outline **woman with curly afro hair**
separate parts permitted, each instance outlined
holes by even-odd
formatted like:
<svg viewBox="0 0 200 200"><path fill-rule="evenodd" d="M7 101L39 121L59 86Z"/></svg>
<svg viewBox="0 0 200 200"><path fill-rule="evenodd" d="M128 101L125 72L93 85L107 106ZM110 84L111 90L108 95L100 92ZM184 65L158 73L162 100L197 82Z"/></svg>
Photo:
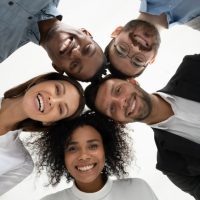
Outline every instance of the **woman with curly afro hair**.
<svg viewBox="0 0 200 200"><path fill-rule="evenodd" d="M68 123L58 123L47 132L42 134L34 143L39 157L37 164L40 173L45 167L49 178L49 183L54 186L60 182L61 178L65 175L67 182L73 181L72 187L44 197L42 200L53 200L57 199L62 200L98 200L102 199L109 200L133 199L142 200L156 200L157 198L147 183L141 179L135 178L112 180L110 176L121 178L128 174L126 168L131 162L132 158L129 146L130 142L129 137L125 130L124 126L115 122L114 121L92 111L88 111L77 118Z"/></svg>

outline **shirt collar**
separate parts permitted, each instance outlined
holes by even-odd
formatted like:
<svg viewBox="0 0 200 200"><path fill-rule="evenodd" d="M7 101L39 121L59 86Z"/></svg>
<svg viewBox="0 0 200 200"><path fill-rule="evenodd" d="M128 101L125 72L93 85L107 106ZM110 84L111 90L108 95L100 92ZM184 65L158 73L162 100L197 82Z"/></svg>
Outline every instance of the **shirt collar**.
<svg viewBox="0 0 200 200"><path fill-rule="evenodd" d="M105 198L106 195L111 191L112 187L112 184L113 182L109 177L106 183L101 190L98 191L93 193L88 193L80 191L77 187L75 183L73 183L73 185L71 189L72 192L74 196L76 196L78 199L83 200L97 200Z"/></svg>

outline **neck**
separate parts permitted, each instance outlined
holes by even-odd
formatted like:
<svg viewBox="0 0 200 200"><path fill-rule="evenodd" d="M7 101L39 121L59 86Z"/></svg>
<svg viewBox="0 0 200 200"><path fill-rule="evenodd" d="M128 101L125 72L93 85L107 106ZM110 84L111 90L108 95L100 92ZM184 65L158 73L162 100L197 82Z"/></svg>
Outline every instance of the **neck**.
<svg viewBox="0 0 200 200"><path fill-rule="evenodd" d="M146 13L140 13L140 16L139 14L138 19L146 21L154 25L159 30L163 29L167 29L168 27L167 18L165 14L163 13L160 15L154 15Z"/></svg>
<svg viewBox="0 0 200 200"><path fill-rule="evenodd" d="M82 183L78 181L75 181L76 185L79 189L80 190L87 193L91 193L96 192L102 189L106 182L106 180L104 180L103 175L99 175L101 176L97 177L97 179L89 183Z"/></svg>
<svg viewBox="0 0 200 200"><path fill-rule="evenodd" d="M150 97L151 97L152 105L152 110L150 115L146 118L144 122L148 124L149 125L161 122L167 119L173 115L174 114L172 110L171 105L158 95L154 94L151 94Z"/></svg>
<svg viewBox="0 0 200 200"><path fill-rule="evenodd" d="M48 32L49 32L50 29L59 23L61 22L56 18L51 19L45 20L38 22L38 24L41 37L40 40L40 45L44 46L43 45L45 40Z"/></svg>
<svg viewBox="0 0 200 200"><path fill-rule="evenodd" d="M1 108L0 113L0 125L1 123L0 131L0 135L6 134L9 131L15 130L17 125L20 121L22 121L27 118L27 117L23 111L22 106L22 97L18 97L20 98L3 99Z"/></svg>

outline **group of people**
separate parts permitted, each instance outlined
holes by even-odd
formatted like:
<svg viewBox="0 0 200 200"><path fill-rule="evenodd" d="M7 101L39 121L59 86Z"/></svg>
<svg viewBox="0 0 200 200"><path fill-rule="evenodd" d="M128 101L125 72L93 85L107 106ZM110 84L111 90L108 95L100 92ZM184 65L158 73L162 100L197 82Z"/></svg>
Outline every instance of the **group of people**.
<svg viewBox="0 0 200 200"><path fill-rule="evenodd" d="M198 69L200 62L200 54L186 56L166 86L151 95L141 88L135 78L143 73L148 65L154 62L161 42L160 31L175 23L185 24L200 31L200 2L196 0L189 1L183 0L170 1L150 0L141 1L140 15L123 26L117 27L111 35L112 39L103 52L101 48L86 29L80 29L61 23L62 16L57 9L59 0L8 1L4 0L0 2L1 23L0 30L0 62L2 62L17 49L29 42L33 42L44 48L52 62L52 66L58 72L50 72L33 78L5 92L0 103L0 195L4 194L19 183L32 172L34 165L32 158L19 137L22 131L35 133L36 137L35 141L31 143L38 157L37 168L39 172L45 169L51 185L56 186L64 175L67 182L73 181L72 187L43 198L43 200L58 199L120 199L157 200L156 196L148 184L143 179L131 178L122 179L128 174L127 167L132 161L131 147L128 134L125 128L125 124L133 122L144 122L153 128L157 150L157 161L156 168L162 171L177 187L190 194L196 199L200 199L200 158L199 115L200 107ZM79 81L91 82L84 91ZM83 113L85 102L90 110ZM116 176L118 180L113 180L110 176ZM105 75L109 71L109 75Z"/></svg>

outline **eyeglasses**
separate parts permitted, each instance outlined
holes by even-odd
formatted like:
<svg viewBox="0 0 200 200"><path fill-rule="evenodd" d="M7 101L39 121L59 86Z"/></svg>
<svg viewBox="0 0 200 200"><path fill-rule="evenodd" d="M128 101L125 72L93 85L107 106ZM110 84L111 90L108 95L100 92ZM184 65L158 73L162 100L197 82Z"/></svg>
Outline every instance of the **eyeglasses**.
<svg viewBox="0 0 200 200"><path fill-rule="evenodd" d="M131 64L135 67L146 67L148 65L146 57L142 54L140 53L134 54L131 58L129 55L130 50L130 46L127 43L121 42L117 44L114 44L114 46L116 50L117 55L123 58L127 58L126 57L130 58L131 62Z"/></svg>

